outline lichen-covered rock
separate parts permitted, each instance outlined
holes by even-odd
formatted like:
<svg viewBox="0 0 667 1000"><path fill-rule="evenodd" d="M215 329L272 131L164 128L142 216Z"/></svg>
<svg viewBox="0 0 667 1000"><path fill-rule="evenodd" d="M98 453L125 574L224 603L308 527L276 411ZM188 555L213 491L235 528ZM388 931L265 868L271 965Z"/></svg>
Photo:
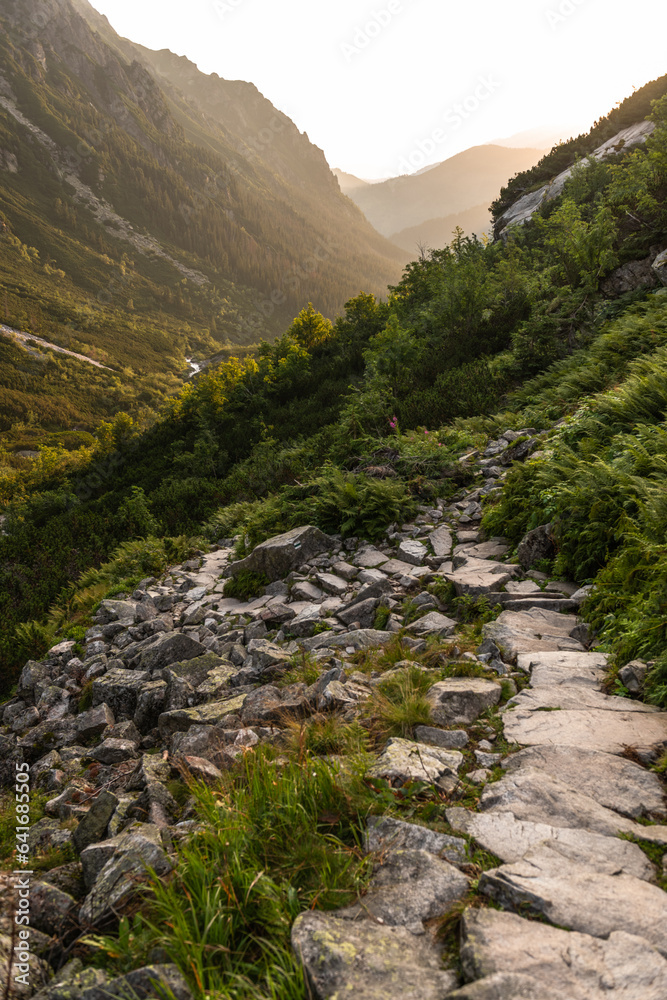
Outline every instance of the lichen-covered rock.
<svg viewBox="0 0 667 1000"><path fill-rule="evenodd" d="M118 805L118 799L116 795L107 790L103 790L93 801L88 811L72 834L72 840L76 850L80 853L90 844L103 839L106 830L110 819Z"/></svg>
<svg viewBox="0 0 667 1000"><path fill-rule="evenodd" d="M369 776L382 778L403 784L409 781L437 782L444 778L449 779L455 785L457 773L463 762L463 755L456 751L447 751L434 747L399 738L391 738L376 762L368 771Z"/></svg>
<svg viewBox="0 0 667 1000"><path fill-rule="evenodd" d="M192 995L186 981L176 965L168 964L144 966L100 985L90 987L81 995L81 1000L108 1000L113 997L122 1000L149 1000L149 998L165 996L177 1000L192 1000Z"/></svg>
<svg viewBox="0 0 667 1000"><path fill-rule="evenodd" d="M348 921L327 913L310 912L299 915L292 928L292 948L304 968L313 1000L388 1000L399 997L403 1000L442 1000L458 984L454 973L443 970L440 951L428 935L416 936L404 927L387 927L367 921Z"/></svg>
<svg viewBox="0 0 667 1000"><path fill-rule="evenodd" d="M173 632L161 636L139 654L138 670L154 672L177 662L187 661L201 656L207 653L206 647L186 633L182 632Z"/></svg>
<svg viewBox="0 0 667 1000"><path fill-rule="evenodd" d="M58 888L44 881L36 881L31 884L30 891L30 917L31 925L46 934L63 937L75 927L75 915L78 908L77 902L72 896Z"/></svg>
<svg viewBox="0 0 667 1000"><path fill-rule="evenodd" d="M368 851L383 851L400 849L426 851L437 856L442 857L454 864L467 864L466 840L435 831L417 824L408 823L386 816L369 818L365 839L365 846Z"/></svg>
<svg viewBox="0 0 667 1000"><path fill-rule="evenodd" d="M80 714L76 718L76 727L77 739L83 742L100 736L108 726L114 725L115 719L113 712L106 703L102 703Z"/></svg>
<svg viewBox="0 0 667 1000"><path fill-rule="evenodd" d="M431 707L432 717L437 724L447 726L472 724L483 712L499 703L502 691L500 683L480 678L461 678L448 678L436 684L427 692L426 698Z"/></svg>
<svg viewBox="0 0 667 1000"><path fill-rule="evenodd" d="M275 581L285 577L302 564L328 550L331 545L331 539L317 528L312 526L303 526L260 543L248 557L232 564L229 569L231 575L236 576L243 571L265 574L269 581Z"/></svg>

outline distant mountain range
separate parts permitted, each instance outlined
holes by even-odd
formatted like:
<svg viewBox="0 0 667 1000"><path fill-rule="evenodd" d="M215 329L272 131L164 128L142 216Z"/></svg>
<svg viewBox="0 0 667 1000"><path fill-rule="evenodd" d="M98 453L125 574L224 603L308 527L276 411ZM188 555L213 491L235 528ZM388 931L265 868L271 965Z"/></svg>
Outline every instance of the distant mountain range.
<svg viewBox="0 0 667 1000"><path fill-rule="evenodd" d="M545 148L517 148L507 145L487 144L473 147L421 172L374 183L362 180L342 171L335 171L342 191L361 208L367 218L378 231L414 256L420 245L440 247L450 242L452 232L459 224L467 234L490 232L492 228L489 207L499 190L512 176L534 166L544 154Z"/></svg>

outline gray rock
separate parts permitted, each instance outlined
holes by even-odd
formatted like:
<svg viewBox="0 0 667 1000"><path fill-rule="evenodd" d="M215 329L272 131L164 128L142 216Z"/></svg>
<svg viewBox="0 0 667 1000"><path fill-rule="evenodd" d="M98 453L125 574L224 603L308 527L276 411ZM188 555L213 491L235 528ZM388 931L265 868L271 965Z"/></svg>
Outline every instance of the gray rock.
<svg viewBox="0 0 667 1000"><path fill-rule="evenodd" d="M447 995L447 1000L575 1000L575 994L571 993L566 994L532 977L519 973L498 973L469 984ZM581 1000L584 1000L585 995L581 994Z"/></svg>
<svg viewBox="0 0 667 1000"><path fill-rule="evenodd" d="M365 839L365 847L367 851L385 851L398 849L424 851L443 858L455 865L467 864L468 860L465 840L447 835L419 825L400 821L391 817L369 817Z"/></svg>
<svg viewBox="0 0 667 1000"><path fill-rule="evenodd" d="M300 718L309 713L309 708L305 683L299 683L280 689L269 685L265 685L247 695L244 701L242 711L242 718L244 725L251 725L255 723L261 723L280 722L289 719Z"/></svg>
<svg viewBox="0 0 667 1000"><path fill-rule="evenodd" d="M653 262L652 269L658 279L663 285L667 285L667 249L658 255Z"/></svg>
<svg viewBox="0 0 667 1000"><path fill-rule="evenodd" d="M222 773L217 766L210 761L201 757L190 755L186 755L181 758L182 763L193 778L198 781L202 781L208 784L216 784L222 777Z"/></svg>
<svg viewBox="0 0 667 1000"><path fill-rule="evenodd" d="M56 935L62 937L75 928L76 923L75 918L78 903L72 896L58 888L44 881L34 881L30 887L30 924L38 930L49 935Z"/></svg>
<svg viewBox="0 0 667 1000"><path fill-rule="evenodd" d="M628 745L639 751L650 753L656 745L667 743L667 713L606 711L598 709L578 710L562 710L549 712L514 709L504 715L505 735L508 741L524 746L552 745L569 746L615 754L622 754Z"/></svg>
<svg viewBox="0 0 667 1000"><path fill-rule="evenodd" d="M456 751L447 751L434 747L399 738L391 738L375 763L368 771L368 775L402 783L410 781L421 781L433 784L445 778L454 788L457 773L463 762L463 755Z"/></svg>
<svg viewBox="0 0 667 1000"><path fill-rule="evenodd" d="M262 673L272 671L276 672L288 667L291 660L291 654L279 646L264 639L252 639L248 645L247 651L252 660L252 668Z"/></svg>
<svg viewBox="0 0 667 1000"><path fill-rule="evenodd" d="M411 634L423 637L431 635L443 638L452 635L457 625L457 622L438 612L434 611L426 615L407 626L407 631Z"/></svg>
<svg viewBox="0 0 667 1000"><path fill-rule="evenodd" d="M531 569L537 561L551 558L555 552L554 536L551 524L546 524L538 527L528 532L519 544L517 551L519 561L524 570Z"/></svg>
<svg viewBox="0 0 667 1000"><path fill-rule="evenodd" d="M484 848L504 861L511 863L519 860L527 854L546 851L582 865L595 872L612 875L623 873L645 880L651 880L655 874L653 866L639 846L628 841L591 832L585 829L562 828L527 820L519 820L510 812L485 812L475 813L459 808L449 808L446 813L448 821L453 829L471 836Z"/></svg>
<svg viewBox="0 0 667 1000"><path fill-rule="evenodd" d="M480 807L483 811L512 812L517 819L547 824L557 827L581 828L613 837L620 831L638 836L649 828L641 826L632 820L600 805L588 795L574 790L546 773L530 768L522 768L487 787L480 798Z"/></svg>
<svg viewBox="0 0 667 1000"><path fill-rule="evenodd" d="M415 936L404 927L387 927L366 921L355 922L341 919L332 914L308 911L298 917L292 928L292 947L305 972L313 1000L385 1000L400 995L401 1000L442 1000L457 984L455 974L443 970L439 951L428 935Z"/></svg>
<svg viewBox="0 0 667 1000"><path fill-rule="evenodd" d="M461 956L465 978L504 977L508 990L465 993L466 987L451 996L455 1000L551 1000L550 989L559 1000L660 1000L667 995L667 962L646 940L621 931L613 931L606 941L584 933L570 932L492 909L470 908L463 915ZM518 992L511 979L519 974L539 984L538 991L520 985Z"/></svg>
<svg viewBox="0 0 667 1000"><path fill-rule="evenodd" d="M542 609L537 609L517 612L505 611L494 621L483 625L483 635L498 646L507 662L515 664L519 654L567 650L585 652L583 645L570 637L570 632L579 625L576 617Z"/></svg>
<svg viewBox="0 0 667 1000"><path fill-rule="evenodd" d="M105 740L90 753L91 758L104 765L114 765L131 760L136 759L138 755L136 743L130 740L109 738Z"/></svg>
<svg viewBox="0 0 667 1000"><path fill-rule="evenodd" d="M139 654L138 670L154 672L175 663L190 660L201 656L207 653L206 647L186 633L182 632L173 632L157 637L159 638Z"/></svg>
<svg viewBox="0 0 667 1000"><path fill-rule="evenodd" d="M301 642L300 645L309 650L315 650L320 648L345 649L349 647L354 651L380 647L390 642L393 637L391 632L382 631L371 629L361 629L356 631L339 635L332 632L319 635Z"/></svg>
<svg viewBox="0 0 667 1000"><path fill-rule="evenodd" d="M88 846L80 853L84 880L87 888L92 889L105 865L113 858L132 852L142 859L146 865L165 873L170 870L171 864L165 855L159 828L152 824L136 823L129 829L111 838Z"/></svg>
<svg viewBox="0 0 667 1000"><path fill-rule="evenodd" d="M265 574L270 581L276 581L287 576L290 572L329 549L332 543L330 538L316 527L306 526L297 528L258 544L250 555L244 559L231 564L229 571L232 576L236 576L243 571Z"/></svg>
<svg viewBox="0 0 667 1000"><path fill-rule="evenodd" d="M646 681L649 668L645 662L640 660L633 660L620 669L619 673L619 677L621 681L631 694L639 694L643 691Z"/></svg>
<svg viewBox="0 0 667 1000"><path fill-rule="evenodd" d="M503 765L511 775L531 768L554 778L602 806L635 819L640 816L662 818L667 814L667 805L663 788L659 776L620 756L567 746L540 746L528 748L508 757Z"/></svg>
<svg viewBox="0 0 667 1000"><path fill-rule="evenodd" d="M147 879L146 865L141 855L137 851L131 850L126 853L113 857L104 865L97 878L93 887L84 901L79 912L79 919L83 927L94 927L115 915L122 913L124 908L137 896ZM162 863L156 870L158 874L167 874L173 866L165 854Z"/></svg>
<svg viewBox="0 0 667 1000"><path fill-rule="evenodd" d="M300 581L292 585L291 592L292 598L301 601L313 602L314 603L323 601L324 595L323 591L307 581Z"/></svg>
<svg viewBox="0 0 667 1000"><path fill-rule="evenodd" d="M411 927L425 921L446 915L458 901L467 894L470 880L456 868L425 850L392 849L386 855L372 877L362 901L346 909L337 911L338 916L345 919L357 919L365 917L388 926L402 926Z"/></svg>
<svg viewBox="0 0 667 1000"><path fill-rule="evenodd" d="M185 979L176 965L166 964L160 965L156 964L137 969L103 984L93 986L84 991L81 996L81 1000L108 1000L112 997L122 1000L149 1000L149 998L167 996L176 1000L192 1000L192 995Z"/></svg>
<svg viewBox="0 0 667 1000"><path fill-rule="evenodd" d="M374 623L377 609L380 603L380 598L370 598L365 600L356 602L349 606L338 612L336 617L344 624L349 626L355 622L359 622L361 628L372 628Z"/></svg>
<svg viewBox="0 0 667 1000"><path fill-rule="evenodd" d="M239 713L243 707L247 693L240 693L232 697L221 701L186 709L179 709L163 713L159 718L158 723L161 738L166 741L176 732L184 732L195 726L213 726L223 721L225 717Z"/></svg>
<svg viewBox="0 0 667 1000"><path fill-rule="evenodd" d="M470 725L485 711L499 703L502 691L499 682L477 678L462 678L449 678L436 684L427 692L426 698L431 707L432 717L436 723L443 726Z"/></svg>
<svg viewBox="0 0 667 1000"><path fill-rule="evenodd" d="M76 850L80 853L90 844L103 839L108 824L118 804L117 796L106 790L102 790L93 801L87 813L81 820L72 835L72 840Z"/></svg>
<svg viewBox="0 0 667 1000"><path fill-rule="evenodd" d="M414 736L417 741L447 749L452 749L461 750L468 744L468 733L464 730L447 730L426 726L416 726L414 732Z"/></svg>
<svg viewBox="0 0 667 1000"><path fill-rule="evenodd" d="M315 575L318 582L327 593L337 596L342 596L347 590L349 585L346 580L331 573L319 573Z"/></svg>
<svg viewBox="0 0 667 1000"><path fill-rule="evenodd" d="M451 532L446 526L442 525L434 530L429 536L429 541L436 557L444 558L448 558L452 549L452 536Z"/></svg>
<svg viewBox="0 0 667 1000"><path fill-rule="evenodd" d="M285 632L291 636L300 637L298 638L312 636L316 627L321 622L320 609L320 605L310 604L305 607L288 623Z"/></svg>
<svg viewBox="0 0 667 1000"><path fill-rule="evenodd" d="M91 709L78 715L76 719L76 731L78 740L85 741L100 736L108 726L115 724L115 718L113 713L107 704L103 703Z"/></svg>
<svg viewBox="0 0 667 1000"><path fill-rule="evenodd" d="M164 711L167 698L168 685L165 680L156 680L148 683L143 686L139 694L133 720L140 732L147 733L157 726L160 714Z"/></svg>
<svg viewBox="0 0 667 1000"><path fill-rule="evenodd" d="M101 677L94 679L92 687L93 707L106 703L116 718L123 717L132 717L136 709L138 698L143 688L151 679L147 672L117 668L113 668Z"/></svg>
<svg viewBox="0 0 667 1000"><path fill-rule="evenodd" d="M529 853L520 861L481 873L479 889L507 909L519 908L559 926L605 939L621 926L627 932L644 938L664 956L667 952L667 940L663 934L667 915L667 894L657 886L628 875L611 875L592 873L583 866L565 862L562 856L543 853Z"/></svg>
<svg viewBox="0 0 667 1000"><path fill-rule="evenodd" d="M373 546L369 546L360 551L354 560L357 566L363 567L369 569L377 568L379 566L388 561L388 557Z"/></svg>
<svg viewBox="0 0 667 1000"><path fill-rule="evenodd" d="M403 540L398 547L398 558L407 563L414 566L422 566L428 554L428 550L424 544L416 540Z"/></svg>
<svg viewBox="0 0 667 1000"><path fill-rule="evenodd" d="M469 595L473 597L479 597L498 590L512 579L520 571L517 566L481 559L469 558L461 567L444 574L446 579L453 584L458 596Z"/></svg>

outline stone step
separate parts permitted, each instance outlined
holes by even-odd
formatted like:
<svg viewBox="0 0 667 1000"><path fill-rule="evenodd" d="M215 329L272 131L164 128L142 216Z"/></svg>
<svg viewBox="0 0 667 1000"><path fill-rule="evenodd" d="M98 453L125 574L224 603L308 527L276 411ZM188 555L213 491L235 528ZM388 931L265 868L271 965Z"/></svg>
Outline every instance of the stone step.
<svg viewBox="0 0 667 1000"><path fill-rule="evenodd" d="M504 714L504 728L506 740L521 746L566 746L622 755L629 746L636 752L655 757L667 746L667 712L608 711L596 708L580 710L568 709L545 711L517 708Z"/></svg>
<svg viewBox="0 0 667 1000"><path fill-rule="evenodd" d="M643 938L615 929L605 941L586 933L571 932L491 909L470 908L463 914L461 958L465 979L478 981L451 994L451 1000L593 1000L661 1000L667 996L667 961Z"/></svg>
<svg viewBox="0 0 667 1000"><path fill-rule="evenodd" d="M581 865L568 862L561 856L535 852L527 855L521 860L483 873L479 882L479 890L505 908L532 914L560 927L604 938L620 929L643 938L663 955L667 955L667 937L664 932L667 916L667 894L657 886L625 874L610 875L591 872Z"/></svg>
<svg viewBox="0 0 667 1000"><path fill-rule="evenodd" d="M490 605L501 604L507 611L523 611L538 608L559 613L567 613L576 612L578 604L570 599L548 595L539 591L533 594L519 595L511 593L491 591L485 595Z"/></svg>

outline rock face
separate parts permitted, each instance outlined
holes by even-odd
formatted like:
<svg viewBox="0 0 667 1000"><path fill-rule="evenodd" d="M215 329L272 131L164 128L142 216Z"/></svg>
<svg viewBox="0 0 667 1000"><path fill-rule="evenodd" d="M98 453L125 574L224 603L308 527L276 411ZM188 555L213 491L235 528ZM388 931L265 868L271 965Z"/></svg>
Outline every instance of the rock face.
<svg viewBox="0 0 667 1000"><path fill-rule="evenodd" d="M550 558L555 552L554 540L551 524L546 524L538 527L527 533L520 543L517 549L517 554L522 567L526 570L531 568L541 560Z"/></svg>
<svg viewBox="0 0 667 1000"><path fill-rule="evenodd" d="M665 250L655 258L652 265L652 269L655 275L663 285L667 285L667 250Z"/></svg>
<svg viewBox="0 0 667 1000"><path fill-rule="evenodd" d="M259 544L248 557L231 565L230 572L234 576L245 570L266 575L271 582L286 576L300 565L328 550L331 545L330 539L317 528L310 526L297 528Z"/></svg>

